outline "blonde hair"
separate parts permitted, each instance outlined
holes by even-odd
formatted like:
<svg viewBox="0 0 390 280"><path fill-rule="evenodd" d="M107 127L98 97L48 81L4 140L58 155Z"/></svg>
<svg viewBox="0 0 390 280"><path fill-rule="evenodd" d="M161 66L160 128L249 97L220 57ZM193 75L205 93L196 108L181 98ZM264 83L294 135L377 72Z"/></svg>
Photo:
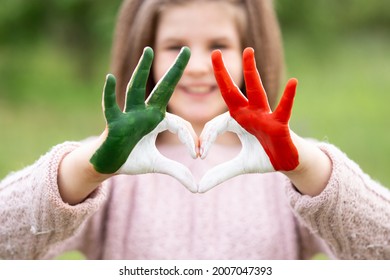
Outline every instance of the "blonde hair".
<svg viewBox="0 0 390 280"><path fill-rule="evenodd" d="M166 5L186 4L190 0L124 0L119 13L115 32L113 45L111 70L117 79L117 99L119 104L123 106L125 98L125 92L127 84L136 65L144 47L147 46L154 48L155 32L157 25L159 13ZM272 0L230 0L227 2L238 5L243 8L246 20L244 24L239 22L239 29L245 29L242 33L242 48L251 47L255 49L256 61L262 80L268 96L269 102L272 108L276 105L279 88L284 70L282 42L279 26L273 6ZM151 76L148 81L148 92L155 86L155 82ZM222 1L220 0L191 0L194 1ZM240 89L245 92L244 88Z"/></svg>

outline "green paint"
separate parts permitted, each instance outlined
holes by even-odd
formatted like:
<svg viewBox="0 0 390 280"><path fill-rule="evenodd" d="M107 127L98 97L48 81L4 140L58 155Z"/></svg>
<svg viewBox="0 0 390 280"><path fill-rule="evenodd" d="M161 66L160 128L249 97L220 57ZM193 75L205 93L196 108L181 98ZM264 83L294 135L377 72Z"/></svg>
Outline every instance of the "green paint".
<svg viewBox="0 0 390 280"><path fill-rule="evenodd" d="M190 57L190 51L188 47L183 47L176 60L165 75L157 84L153 90L149 98L145 102L145 97L146 85L154 55L152 48L146 47L136 68L129 82L126 100L125 110L122 112L116 102L115 91L116 83L115 76L108 74L104 88L104 113L108 128L108 136L104 142L95 153L90 160L97 172L108 174L115 173L126 161L132 150L141 139L150 132L164 119L167 105L169 100L172 95L175 88L182 75Z"/></svg>

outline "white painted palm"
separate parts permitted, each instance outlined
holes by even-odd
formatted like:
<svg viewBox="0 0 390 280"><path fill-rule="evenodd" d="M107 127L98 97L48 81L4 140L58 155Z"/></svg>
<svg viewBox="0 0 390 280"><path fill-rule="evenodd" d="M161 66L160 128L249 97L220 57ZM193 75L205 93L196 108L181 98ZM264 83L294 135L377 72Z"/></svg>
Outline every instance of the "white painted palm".
<svg viewBox="0 0 390 280"><path fill-rule="evenodd" d="M143 137L136 145L124 164L120 168L117 172L119 174L133 174L156 173L160 173L169 175L175 178L185 186L190 192L197 192L197 184L191 172L187 167L180 163L164 156L160 153L156 146L156 139L159 133L167 130L177 135L179 139L187 148L191 156L195 159L197 155L195 147L194 137L195 133L189 123L183 119L175 115L168 113L166 113L165 117L158 125L155 129Z"/></svg>
<svg viewBox="0 0 390 280"><path fill-rule="evenodd" d="M242 145L242 148L239 154L234 158L229 161L220 164L214 167L205 174L199 183L198 192L203 193L211 189L225 181L239 175L247 173L263 173L275 171L271 163L269 158L258 140L244 129L230 116L229 111L216 117L207 123L204 128L200 137L201 144L200 151L200 156L203 160L207 155L210 148L215 141L217 137L225 132L230 131L236 133L240 140Z"/></svg>

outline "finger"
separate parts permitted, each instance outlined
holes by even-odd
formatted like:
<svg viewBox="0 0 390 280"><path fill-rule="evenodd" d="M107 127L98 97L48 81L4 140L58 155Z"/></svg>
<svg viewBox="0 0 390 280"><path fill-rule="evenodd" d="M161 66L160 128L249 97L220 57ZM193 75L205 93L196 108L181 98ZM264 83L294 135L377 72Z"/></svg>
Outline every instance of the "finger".
<svg viewBox="0 0 390 280"><path fill-rule="evenodd" d="M206 124L204 127L200 136L200 151L199 151L201 159L204 159L207 155L212 145L220 134L222 134L229 129L229 122L232 118L228 112L225 113L220 115L208 122Z"/></svg>
<svg viewBox="0 0 390 280"><path fill-rule="evenodd" d="M169 159L162 155L158 152L156 155L152 172L165 174L170 176L178 180L182 184L190 191L194 193L197 192L197 185L195 180L191 172L187 167L180 163L173 160Z"/></svg>
<svg viewBox="0 0 390 280"><path fill-rule="evenodd" d="M246 86L246 91L249 102L249 105L259 109L261 109L267 112L271 112L269 105L266 93L263 86L259 73L256 67L256 63L254 54L254 50L251 48L246 48L243 53L243 60L244 78Z"/></svg>
<svg viewBox="0 0 390 280"><path fill-rule="evenodd" d="M288 123L289 120L291 116L294 98L295 96L297 84L298 83L297 79L293 78L288 81L284 91L283 95L279 104L275 110L275 117L282 122L287 123Z"/></svg>
<svg viewBox="0 0 390 280"><path fill-rule="evenodd" d="M220 90L223 97L230 111L234 111L241 107L245 106L249 103L246 98L235 84L232 79L224 63L222 58L222 54L220 50L214 50L211 55L214 72L215 77Z"/></svg>
<svg viewBox="0 0 390 280"><path fill-rule="evenodd" d="M177 135L179 139L186 147L190 153L191 157L195 159L198 155L197 146L197 136L191 124L180 117L169 113L166 113L164 120L160 123L156 129L158 133L162 131L167 130Z"/></svg>
<svg viewBox="0 0 390 280"><path fill-rule="evenodd" d="M137 65L127 86L126 100L126 104L125 111L127 112L134 106L144 104L145 100L145 94L147 81L149 76L150 70L154 56L153 51L150 47L146 47L144 50L142 55Z"/></svg>
<svg viewBox="0 0 390 280"><path fill-rule="evenodd" d="M158 108L161 112L165 113L167 104L173 93L176 86L182 75L191 55L189 47L183 47L181 50L174 63L169 69L166 73L158 82L154 88L147 101L148 105Z"/></svg>
<svg viewBox="0 0 390 280"><path fill-rule="evenodd" d="M108 123L111 120L116 118L121 112L118 105L117 106L115 90L116 86L116 80L113 74L107 74L106 79L103 91L103 108L106 119Z"/></svg>
<svg viewBox="0 0 390 280"><path fill-rule="evenodd" d="M199 183L198 192L202 193L206 192L227 180L237 176L244 173L242 168L243 164L243 159L239 154L237 157L227 162L218 165L214 167L210 170L203 176Z"/></svg>

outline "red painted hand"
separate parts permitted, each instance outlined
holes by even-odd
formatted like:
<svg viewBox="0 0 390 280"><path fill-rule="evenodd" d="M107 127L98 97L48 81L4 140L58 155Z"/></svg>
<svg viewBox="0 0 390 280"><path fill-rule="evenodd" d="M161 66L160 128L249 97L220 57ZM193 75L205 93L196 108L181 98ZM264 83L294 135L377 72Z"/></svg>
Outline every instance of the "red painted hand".
<svg viewBox="0 0 390 280"><path fill-rule="evenodd" d="M260 76L257 70L254 55L254 50L251 48L246 48L243 53L243 64L244 76L246 87L247 99L241 92L232 80L223 62L221 51L217 50L212 53L212 60L215 76L223 97L229 109L230 114L246 131L255 136L261 144L269 158L275 170L280 171L289 171L295 169L299 163L298 151L292 141L290 134L289 124L297 83L297 79L290 79L287 84L280 102L275 111L273 113L269 106L266 94L262 84Z"/></svg>

